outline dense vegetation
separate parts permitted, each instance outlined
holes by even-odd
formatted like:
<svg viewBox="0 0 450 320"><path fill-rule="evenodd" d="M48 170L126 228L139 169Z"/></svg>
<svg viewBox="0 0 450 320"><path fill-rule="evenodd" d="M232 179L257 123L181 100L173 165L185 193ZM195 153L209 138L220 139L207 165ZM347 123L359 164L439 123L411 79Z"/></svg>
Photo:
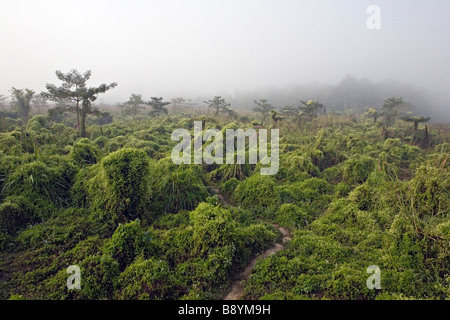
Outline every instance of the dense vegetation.
<svg viewBox="0 0 450 320"><path fill-rule="evenodd" d="M135 94L124 106L127 112L117 113L114 121L99 124L100 112L88 118L82 132L75 128L76 117L52 111L47 116L37 115L26 121L3 116L0 124L0 298L55 299L217 299L223 297L235 277L254 256L272 246L281 236L274 224L290 229L294 237L286 249L258 262L246 284L245 299L450 299L450 223L449 126L430 125L428 129L405 122L395 122L397 114L387 112L389 123L366 115L322 115L324 106L315 101L303 102L299 112L268 112L265 100L255 101L262 115L250 114L230 120L229 106L219 98L210 101L211 115L166 113L162 99L152 98L152 103L145 103ZM280 169L276 176L261 176L258 165L174 165L169 157L172 149L171 132L180 128L192 130L193 121L203 121L205 129L276 127L280 129ZM369 290L366 285L367 266L378 265L382 273L382 290ZM67 290L67 269L71 264L80 266L82 274L82 290ZM142 115L140 104L152 105L151 115Z"/></svg>

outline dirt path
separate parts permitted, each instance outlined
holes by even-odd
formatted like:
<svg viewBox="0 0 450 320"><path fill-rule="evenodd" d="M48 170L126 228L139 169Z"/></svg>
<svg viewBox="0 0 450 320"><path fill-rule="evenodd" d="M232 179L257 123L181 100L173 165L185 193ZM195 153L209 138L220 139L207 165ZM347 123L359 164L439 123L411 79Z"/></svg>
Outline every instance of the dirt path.
<svg viewBox="0 0 450 320"><path fill-rule="evenodd" d="M276 243L270 248L258 256L251 260L251 261L240 275L233 285L230 292L228 294L223 300L239 300L243 298L245 284L249 277L253 269L256 265L259 259L264 259L275 253L285 249L287 243L292 239L290 234L288 230L284 228L277 225L273 224L274 227L278 228L283 235L281 243Z"/></svg>
<svg viewBox="0 0 450 320"><path fill-rule="evenodd" d="M223 300L239 300L243 298L245 283L248 279L253 269L256 265L259 259L264 259L268 257L273 254L285 249L287 243L291 241L291 235L289 231L285 228L279 226L275 224L271 224L276 228L282 233L282 237L281 242L276 243L270 248L250 261L250 262L245 269L239 276L232 286L231 290ZM223 204L230 206L230 204L226 200L221 193L219 189L214 187L213 190Z"/></svg>

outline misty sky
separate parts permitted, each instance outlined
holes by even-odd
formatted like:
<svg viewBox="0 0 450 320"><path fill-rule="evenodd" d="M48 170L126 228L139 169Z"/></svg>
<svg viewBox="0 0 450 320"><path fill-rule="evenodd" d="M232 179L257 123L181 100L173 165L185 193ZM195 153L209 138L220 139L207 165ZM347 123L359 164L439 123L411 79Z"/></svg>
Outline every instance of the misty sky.
<svg viewBox="0 0 450 320"><path fill-rule="evenodd" d="M202 94L216 94L273 85L282 86L312 82L335 84L347 74L376 81L393 79L437 91L445 98L450 82L450 1L446 0L338 0L152 0L88 0L0 0L0 94L7 94L11 87L36 89L37 93L45 89L45 83L58 83L54 70L68 71L75 68L80 71L93 70L90 86L106 82L119 82L119 87L101 97L108 102L125 101L131 93L142 93L147 100L152 96L163 96L169 99L178 96L191 97ZM381 7L381 30L369 30L365 24L369 15L365 12L370 4Z"/></svg>

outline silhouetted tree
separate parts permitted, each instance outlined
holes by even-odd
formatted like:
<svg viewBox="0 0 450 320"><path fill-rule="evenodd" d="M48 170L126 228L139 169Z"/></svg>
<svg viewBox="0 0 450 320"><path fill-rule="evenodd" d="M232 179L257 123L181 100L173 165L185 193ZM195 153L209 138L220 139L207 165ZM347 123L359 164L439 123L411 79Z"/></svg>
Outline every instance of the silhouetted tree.
<svg viewBox="0 0 450 320"><path fill-rule="evenodd" d="M138 94L132 94L127 102L126 102L121 105L120 105L123 109L123 114L128 114L135 118L139 111L145 109L145 104L146 104L142 99L142 95Z"/></svg>
<svg viewBox="0 0 450 320"><path fill-rule="evenodd" d="M273 108L273 106L267 102L269 101L264 99L263 99L258 101L254 100L254 102L256 105L256 106L253 110L254 112L261 113L262 115L262 121L265 122L270 112Z"/></svg>
<svg viewBox="0 0 450 320"><path fill-rule="evenodd" d="M211 108L215 109L215 115L218 116L220 111L225 110L225 108L232 106L226 102L221 96L217 96L212 100L204 101L205 105L206 104Z"/></svg>
<svg viewBox="0 0 450 320"><path fill-rule="evenodd" d="M387 127L389 127L393 125L398 115L399 109L404 106L406 105L402 98L397 98L393 97L386 100L385 101L382 108L382 113L385 119L385 123Z"/></svg>
<svg viewBox="0 0 450 320"><path fill-rule="evenodd" d="M374 125L377 121L379 116L379 111L373 108L367 108L366 111L365 116L373 119L374 121Z"/></svg>
<svg viewBox="0 0 450 320"><path fill-rule="evenodd" d="M316 101L312 100L311 100L307 102L301 100L302 105L298 107L301 113L311 121L313 118L317 117L317 113L322 109L324 108L324 105Z"/></svg>
<svg viewBox="0 0 450 320"><path fill-rule="evenodd" d="M430 121L431 119L430 117L426 117L408 116L404 116L406 117L402 117L401 119L406 122L414 123L414 131L417 131L419 123L426 123Z"/></svg>
<svg viewBox="0 0 450 320"><path fill-rule="evenodd" d="M59 88L52 84L47 84L46 88L48 92L43 92L42 95L46 98L55 101L59 101L62 99L76 103L75 108L70 105L66 106L66 111L72 112L76 113L77 119L77 129L81 129L81 134L84 138L86 135L86 119L89 114L96 114L99 110L92 108L91 103L95 101L98 95L116 87L118 83L112 83L108 85L102 84L98 87L87 87L86 82L91 78L91 71L88 71L83 74L81 74L75 69L65 74L60 71L56 71L57 78L63 82L63 83Z"/></svg>
<svg viewBox="0 0 450 320"><path fill-rule="evenodd" d="M165 106L171 104L168 102L164 102L162 97L158 98L156 97L152 97L151 99L147 104L152 107L150 114L157 117L164 114L168 114L168 111L166 107L165 109Z"/></svg>
<svg viewBox="0 0 450 320"><path fill-rule="evenodd" d="M233 119L235 119L238 115L234 110L229 107L226 107L224 110L225 113L227 114L228 118Z"/></svg>
<svg viewBox="0 0 450 320"><path fill-rule="evenodd" d="M33 98L35 93L33 90L27 89L17 89L13 87L11 90L12 96L13 102L12 100L13 106L15 106L16 107L24 123L28 122L31 109L31 101Z"/></svg>

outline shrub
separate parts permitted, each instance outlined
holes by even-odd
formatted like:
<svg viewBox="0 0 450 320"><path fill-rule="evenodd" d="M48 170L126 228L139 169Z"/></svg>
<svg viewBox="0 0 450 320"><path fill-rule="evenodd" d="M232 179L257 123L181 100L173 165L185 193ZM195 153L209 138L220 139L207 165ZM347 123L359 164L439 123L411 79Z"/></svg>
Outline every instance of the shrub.
<svg viewBox="0 0 450 320"><path fill-rule="evenodd" d="M448 170L430 167L420 167L416 172L408 188L408 198L410 199L412 207L411 207L419 218L423 218L427 216L448 217L450 205L450 176L447 171Z"/></svg>
<svg viewBox="0 0 450 320"><path fill-rule="evenodd" d="M233 244L236 238L236 223L228 210L205 203L201 203L196 209L190 213L190 220L193 227L194 252L200 255L206 254L218 248Z"/></svg>
<svg viewBox="0 0 450 320"><path fill-rule="evenodd" d="M260 174L256 174L240 183L233 194L233 199L247 209L259 210L267 208L274 208L279 205L280 199L279 193L275 187L275 182L273 177L258 175Z"/></svg>
<svg viewBox="0 0 450 320"><path fill-rule="evenodd" d="M101 161L102 172L96 177L97 181L92 181L89 192L92 198L96 200L98 205L108 212L132 220L144 216L148 205L149 189L149 164L145 152L133 149L123 149L111 154ZM103 188L100 192L98 188Z"/></svg>
<svg viewBox="0 0 450 320"><path fill-rule="evenodd" d="M358 156L353 158L346 161L344 165L343 177L348 184L353 185L364 183L375 168L376 160L370 157L366 156Z"/></svg>
<svg viewBox="0 0 450 320"><path fill-rule="evenodd" d="M289 228L294 228L292 227L298 228L303 227L307 225L310 219L309 215L305 211L299 207L293 204L283 204L278 210L275 214L275 218L276 222L280 224L281 226Z"/></svg>
<svg viewBox="0 0 450 320"><path fill-rule="evenodd" d="M70 153L70 157L77 165L82 166L95 164L102 159L101 153L99 149L95 146L91 144L89 140L85 139L81 139L78 143L75 143Z"/></svg>
<svg viewBox="0 0 450 320"><path fill-rule="evenodd" d="M233 179L227 180L221 184L221 189L220 187L222 194L223 194L227 197L230 197L236 189L239 184L239 181L235 178L231 178Z"/></svg>
<svg viewBox="0 0 450 320"><path fill-rule="evenodd" d="M36 161L31 163L27 163L20 166L9 176L4 188L5 195L21 195L35 202L40 202L40 205L43 205L42 201L47 202L49 200L54 204L64 204L67 200L71 182L66 180L64 175L60 172L54 169L50 168L44 163L40 161Z"/></svg>
<svg viewBox="0 0 450 320"><path fill-rule="evenodd" d="M8 197L4 203L0 204L0 231L1 231L7 234L14 234L21 229L34 220L33 208L27 203L25 198L21 197Z"/></svg>
<svg viewBox="0 0 450 320"><path fill-rule="evenodd" d="M203 182L201 172L199 167L178 167L177 169L171 172L169 170L159 173L161 177L161 180L156 191L153 193L153 199L163 206L163 211L170 213L175 213L181 210L193 210L200 202L204 201L208 198L209 194ZM164 176L160 174L164 173Z"/></svg>
<svg viewBox="0 0 450 320"><path fill-rule="evenodd" d="M133 299L138 300L173 299L176 292L173 287L174 286L169 267L165 262L150 258L152 259L145 260L140 257L136 262L126 268L126 269L120 276L118 283L118 289L115 296L116 299L130 300Z"/></svg>
<svg viewBox="0 0 450 320"><path fill-rule="evenodd" d="M151 252L152 248L150 235L146 233L141 229L140 220L137 220L124 225L122 223L116 230L110 240L105 244L104 251L106 254L118 261L120 270L124 270L126 266L132 263L137 256L144 253L144 256L148 256Z"/></svg>

